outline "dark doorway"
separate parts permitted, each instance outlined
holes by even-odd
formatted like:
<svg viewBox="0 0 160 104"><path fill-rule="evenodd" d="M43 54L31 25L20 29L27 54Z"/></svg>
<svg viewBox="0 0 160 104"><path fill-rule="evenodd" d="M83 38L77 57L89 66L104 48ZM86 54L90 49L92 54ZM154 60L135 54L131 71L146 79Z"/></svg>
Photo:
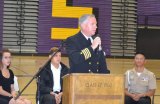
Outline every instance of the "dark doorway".
<svg viewBox="0 0 160 104"><path fill-rule="evenodd" d="M138 29L137 40L136 48L137 46L137 51L143 52L145 54L146 58L153 59L160 59L160 29L150 29L144 28L146 29Z"/></svg>

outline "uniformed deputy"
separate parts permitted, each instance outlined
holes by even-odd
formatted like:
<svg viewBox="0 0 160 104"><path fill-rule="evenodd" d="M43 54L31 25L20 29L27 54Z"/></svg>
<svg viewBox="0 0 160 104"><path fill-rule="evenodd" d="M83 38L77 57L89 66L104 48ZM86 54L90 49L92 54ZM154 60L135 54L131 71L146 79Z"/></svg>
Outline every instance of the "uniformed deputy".
<svg viewBox="0 0 160 104"><path fill-rule="evenodd" d="M125 96L126 94L125 99L125 104L151 104L151 101L150 96L153 96L155 92L156 86L156 79L154 73L153 73L145 68L144 66L145 62L145 56L141 53L137 53L135 56L135 61L134 59L135 65L135 67L133 69L126 71L125 76Z"/></svg>
<svg viewBox="0 0 160 104"><path fill-rule="evenodd" d="M101 41L100 37L94 37L96 38L91 37L95 34L97 28L97 24L96 19L94 15L86 14L87 15L83 15L79 20L80 29L81 29L78 33L71 37L67 38L66 43L66 49L69 57L70 71L72 73L110 73L110 72L107 68L105 57L103 51L97 49L100 44L101 46Z"/></svg>

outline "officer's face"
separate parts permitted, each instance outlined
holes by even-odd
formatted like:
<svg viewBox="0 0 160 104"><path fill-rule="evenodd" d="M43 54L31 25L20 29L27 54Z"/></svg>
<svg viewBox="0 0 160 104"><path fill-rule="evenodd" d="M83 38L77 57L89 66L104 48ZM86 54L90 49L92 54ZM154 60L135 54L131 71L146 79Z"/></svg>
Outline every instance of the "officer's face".
<svg viewBox="0 0 160 104"><path fill-rule="evenodd" d="M136 66L140 67L144 66L145 62L145 58L144 55L140 54L138 54L135 56L135 60L134 61Z"/></svg>
<svg viewBox="0 0 160 104"><path fill-rule="evenodd" d="M95 34L97 27L97 23L96 18L92 17L88 18L85 22L84 20L84 23L82 23L81 28L82 28L82 32L89 37Z"/></svg>

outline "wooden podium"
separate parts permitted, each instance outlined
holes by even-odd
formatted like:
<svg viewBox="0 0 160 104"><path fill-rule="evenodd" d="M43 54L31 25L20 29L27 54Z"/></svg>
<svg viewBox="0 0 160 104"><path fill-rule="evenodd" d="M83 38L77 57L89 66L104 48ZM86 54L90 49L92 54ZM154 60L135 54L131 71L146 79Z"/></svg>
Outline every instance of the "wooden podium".
<svg viewBox="0 0 160 104"><path fill-rule="evenodd" d="M91 73L83 74L75 73L77 74L72 74L66 75L63 80L63 94L62 103L65 104L124 104L124 79L123 75L102 74L89 74Z"/></svg>

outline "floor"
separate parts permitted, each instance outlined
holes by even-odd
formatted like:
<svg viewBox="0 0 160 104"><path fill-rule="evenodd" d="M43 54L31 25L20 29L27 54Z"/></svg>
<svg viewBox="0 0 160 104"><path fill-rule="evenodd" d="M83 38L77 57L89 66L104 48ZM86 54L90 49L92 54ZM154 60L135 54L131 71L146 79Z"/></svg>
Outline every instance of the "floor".
<svg viewBox="0 0 160 104"><path fill-rule="evenodd" d="M13 56L12 61L11 69L12 69L14 73L18 78L18 80L21 92L22 92L22 95L31 100L33 104L36 104L35 99L36 87L37 89L36 83L36 79L32 77L37 73L37 72L39 69L41 67L47 62L48 58L47 56ZM111 58L107 58L107 63L108 67L111 71L111 74L124 74L126 70L132 68L133 66L133 59L127 59ZM147 67L150 71L154 72L157 78L157 89L155 94L154 103L155 104L160 104L160 68L160 64L159 66L160 60L149 60L148 58L146 65L146 69ZM68 58L66 57L62 57L62 62L68 65Z"/></svg>

